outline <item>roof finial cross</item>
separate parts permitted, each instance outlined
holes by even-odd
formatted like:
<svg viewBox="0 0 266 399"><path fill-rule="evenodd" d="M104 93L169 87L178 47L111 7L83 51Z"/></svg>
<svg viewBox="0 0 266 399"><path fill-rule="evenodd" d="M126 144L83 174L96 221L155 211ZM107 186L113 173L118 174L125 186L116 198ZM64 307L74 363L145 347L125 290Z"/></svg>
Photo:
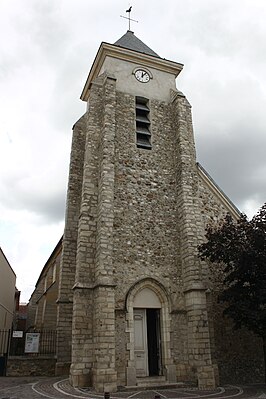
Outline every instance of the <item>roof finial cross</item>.
<svg viewBox="0 0 266 399"><path fill-rule="evenodd" d="M132 6L130 6L126 11L127 14L128 12L128 16L129 17L120 15L120 17L127 19L128 19L129 23L129 30L130 32L131 28L130 22L132 21L137 23L139 22L135 20L130 17L131 9L132 11Z"/></svg>

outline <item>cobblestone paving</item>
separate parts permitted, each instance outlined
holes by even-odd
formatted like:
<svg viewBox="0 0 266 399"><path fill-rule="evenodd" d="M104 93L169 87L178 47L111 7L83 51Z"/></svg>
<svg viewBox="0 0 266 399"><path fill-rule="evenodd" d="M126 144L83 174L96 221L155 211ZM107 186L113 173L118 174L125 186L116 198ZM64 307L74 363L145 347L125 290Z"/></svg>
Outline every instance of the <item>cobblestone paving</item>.
<svg viewBox="0 0 266 399"><path fill-rule="evenodd" d="M97 394L87 389L76 389L71 386L67 379L32 377L19 377L15 378L9 377L0 377L0 399L38 399L42 398L53 399L103 399L103 395ZM163 399L225 399L229 398L240 399L266 399L266 385L258 385L234 386L229 385L212 391L202 391L192 388L175 388L144 390L123 391L111 394L111 399L155 399L155 397Z"/></svg>

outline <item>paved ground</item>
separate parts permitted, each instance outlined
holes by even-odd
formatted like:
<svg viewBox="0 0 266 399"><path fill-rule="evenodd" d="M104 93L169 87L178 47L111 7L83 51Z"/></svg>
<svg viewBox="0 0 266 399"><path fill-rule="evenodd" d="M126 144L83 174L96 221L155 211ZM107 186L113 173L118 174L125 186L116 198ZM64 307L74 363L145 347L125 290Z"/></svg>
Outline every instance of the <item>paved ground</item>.
<svg viewBox="0 0 266 399"><path fill-rule="evenodd" d="M34 377L0 377L0 399L38 399L42 398L57 399L103 399L103 395L100 395L86 389L75 389L69 384L67 379ZM159 395L161 399L202 399L200 398L215 399L226 398L245 399L249 398L266 399L266 385L255 384L253 385L237 386L230 385L218 388L212 391L200 391L196 389L188 388L173 388L153 390L123 391L111 394L111 399L153 399Z"/></svg>

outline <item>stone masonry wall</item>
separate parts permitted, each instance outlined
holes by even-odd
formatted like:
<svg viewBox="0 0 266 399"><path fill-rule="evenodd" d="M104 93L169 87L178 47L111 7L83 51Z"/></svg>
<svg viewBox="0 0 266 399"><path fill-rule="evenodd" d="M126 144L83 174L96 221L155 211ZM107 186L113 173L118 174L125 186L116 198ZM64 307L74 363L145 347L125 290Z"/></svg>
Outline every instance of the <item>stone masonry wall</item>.
<svg viewBox="0 0 266 399"><path fill-rule="evenodd" d="M56 372L58 375L67 373L69 369L71 358L72 324L73 304L73 293L72 289L74 284L75 278L76 261L77 243L78 225L80 210L81 192L83 173L83 165L85 146L85 129L84 125L85 119L83 116L75 125L73 129L73 136L70 163L66 210L65 227L63 239L62 250L59 279L59 287L57 305L58 303L57 314L57 359Z"/></svg>
<svg viewBox="0 0 266 399"><path fill-rule="evenodd" d="M126 316L126 310L116 310L116 323L115 327L116 333L116 359L115 359L117 374L118 385L125 386L126 384L125 365L127 365L128 359L127 345L129 344L128 334L125 333L127 327Z"/></svg>
<svg viewBox="0 0 266 399"><path fill-rule="evenodd" d="M172 312L172 331L171 335L172 349L172 353L176 364L177 372L177 382L196 382L195 369L193 372L193 368L189 366L188 355L188 344L187 339L188 331L187 314L185 310L181 311Z"/></svg>
<svg viewBox="0 0 266 399"><path fill-rule="evenodd" d="M71 382L79 386L92 384L97 391L116 391L115 350L115 313L112 256L113 208L114 160L115 106L115 80L106 76L102 76L93 83L91 90L91 105L87 114L86 139L86 148L82 189L82 198L78 231L77 262L74 291L73 342L72 349ZM92 308L90 314L86 313L92 303ZM79 351L84 348L83 356Z"/></svg>
<svg viewBox="0 0 266 399"><path fill-rule="evenodd" d="M97 228L98 183L99 166L98 153L99 146L103 112L102 91L102 78L93 83L91 90L91 104L86 115L86 123L84 127L85 140L84 169L82 179L81 200L80 204L78 228L75 280L73 303L72 348L72 362L70 372L70 377L71 383L75 386L79 386L92 385L93 381L92 372L94 356L93 319L94 307L93 300L95 281L96 232Z"/></svg>
<svg viewBox="0 0 266 399"><path fill-rule="evenodd" d="M116 129L115 121L116 103L116 81L111 77L107 76L104 78L103 91L103 101L104 109L100 143L98 157L99 155L99 176L97 216L96 249L95 266L94 311L94 339L97 343L94 350L93 384L96 390L101 392L105 391L112 392L117 390L117 374L115 366L115 297L114 292L115 288L113 280L113 226L114 214L113 207L114 185L114 153L115 145L114 141Z"/></svg>
<svg viewBox="0 0 266 399"><path fill-rule="evenodd" d="M180 294L182 282L181 278L180 257L178 249L179 235L179 230L176 224L177 207L176 200L176 176L175 135L171 128L170 110L168 104L157 101L149 101L152 137L152 151L136 148L135 115L135 97L127 94L117 93L117 106L115 146L115 179L114 202L114 244L113 257L114 281L117 285L116 292L116 308L124 309L125 302L125 296L131 286L138 280L148 277L153 277L162 283L171 295ZM183 306L179 303L173 302L173 306Z"/></svg>
<svg viewBox="0 0 266 399"><path fill-rule="evenodd" d="M116 309L121 311L125 309L126 294L137 282L146 278L152 278L161 283L169 294L169 299L172 309L185 309L182 297L182 276L179 249L179 228L176 222L178 209L176 201L177 192L176 177L176 158L175 133L171 128L171 111L168 103L153 100L149 101L151 128L152 135L151 139L152 147L151 151L136 148L135 105L135 97L124 93L117 93L115 151L115 179L114 196L113 277L116 284ZM129 332L125 329L119 329L120 333L116 343L116 353L121 355L116 357L116 365L118 373L118 385L124 385L126 381L125 374L129 359ZM127 325L120 314L120 319L116 319L117 325ZM174 331L176 326L173 322L171 327Z"/></svg>
<svg viewBox="0 0 266 399"><path fill-rule="evenodd" d="M198 204L193 200L197 193L197 174L192 126L189 105L183 95L176 106L162 102L149 101L152 138L152 151L135 148L135 97L127 94L117 93L117 100L115 161L114 228L114 250L113 254L114 280L117 284L116 293L116 306L119 310L124 308L126 294L131 286L138 280L151 277L160 281L167 290L173 311L192 312L188 319L172 317L171 331L187 329L187 322L191 323L191 331L201 325L198 334L183 334L179 337L182 343L178 347L188 348L189 355L183 350L172 350L173 359L182 378L194 364L198 372L198 376L204 386L211 386L213 375L212 369L205 295L203 290L201 299L197 295L198 306L196 310L190 293L189 306L184 302L183 285L184 275L190 289L196 283L196 289L202 289L202 270L197 254L198 236L203 237L203 225ZM186 370L179 368L186 362ZM184 255L185 245L188 249L187 255ZM190 260L185 267L185 259ZM181 261L181 246L183 253ZM194 252L190 254L192 247ZM189 345L188 336L191 341Z"/></svg>
<svg viewBox="0 0 266 399"><path fill-rule="evenodd" d="M210 335L206 299L206 288L205 280L206 270L203 263L199 260L197 247L202 242L204 231L204 225L202 221L200 205L198 198L198 178L190 105L182 93L176 92L172 92L172 104L173 126L177 134L177 157L178 161L177 166L177 183L178 187L177 200L179 210L177 222L180 228L180 247L182 263L182 273L184 286L185 302L185 306L187 313L187 351L189 364L196 372L199 388L212 388L218 383L215 380L215 366L212 361L210 339Z"/></svg>
<svg viewBox="0 0 266 399"><path fill-rule="evenodd" d="M219 292L223 289L222 282L224 277L223 272L223 268L219 265L210 265L208 269L209 271L209 284L210 290L208 304L209 319L211 320L211 339L212 357L218 365L221 383L241 383L264 382L264 373L263 350L261 339L257 337L245 329L238 330L234 330L232 321L227 318L223 317L223 305L218 303L217 299ZM206 228L208 224L215 225L219 220L223 219L230 209L224 205L215 192L200 178L199 193L199 197L201 201L202 216Z"/></svg>
<svg viewBox="0 0 266 399"><path fill-rule="evenodd" d="M43 357L33 358L18 356L20 357L9 357L7 364L7 374L6 372L7 377L31 376L55 376L55 367L56 359L47 357Z"/></svg>
<svg viewBox="0 0 266 399"><path fill-rule="evenodd" d="M36 322L40 319L40 314L41 316L42 309L38 309L38 305L37 302L43 293L44 289L44 282L45 281L41 280L38 285L39 286L36 286L34 291L32 295L31 296L28 306L27 329L31 328L35 326Z"/></svg>
<svg viewBox="0 0 266 399"><path fill-rule="evenodd" d="M206 183L201 179L199 173L199 194L198 194L200 202L201 212L205 229L208 224L215 223L224 218L226 214L230 211L229 208L224 205L218 197L214 190L210 189Z"/></svg>

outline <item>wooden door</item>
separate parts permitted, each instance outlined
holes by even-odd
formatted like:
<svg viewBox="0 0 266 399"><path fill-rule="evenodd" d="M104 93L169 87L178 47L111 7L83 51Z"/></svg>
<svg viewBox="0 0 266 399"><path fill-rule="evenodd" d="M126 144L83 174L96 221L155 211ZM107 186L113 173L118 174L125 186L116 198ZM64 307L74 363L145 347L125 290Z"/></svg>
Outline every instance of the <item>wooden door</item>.
<svg viewBox="0 0 266 399"><path fill-rule="evenodd" d="M148 359L147 338L146 309L134 309L134 343L135 347L134 348L135 357L136 375L138 377L144 377L148 376Z"/></svg>

